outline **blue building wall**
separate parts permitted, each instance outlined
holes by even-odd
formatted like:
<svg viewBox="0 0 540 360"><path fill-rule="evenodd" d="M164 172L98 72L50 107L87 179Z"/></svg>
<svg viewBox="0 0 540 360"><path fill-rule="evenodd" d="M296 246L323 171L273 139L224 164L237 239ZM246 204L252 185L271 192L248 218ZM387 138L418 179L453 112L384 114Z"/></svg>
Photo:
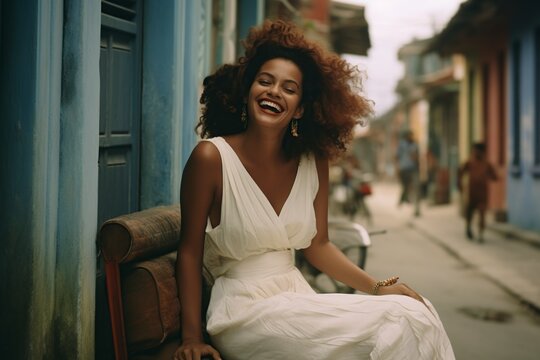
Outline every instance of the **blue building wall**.
<svg viewBox="0 0 540 360"><path fill-rule="evenodd" d="M520 149L521 151L520 162L515 170L508 175L507 199L509 222L519 227L532 230L540 231L540 178L533 176L534 158L534 136L536 112L540 111L540 104L535 103L535 79L534 72L540 69L535 69L534 32L540 25L540 3L528 3L527 5L516 9L516 16L512 19L509 49L517 40L521 45L520 64L515 64L510 50L509 67L509 117L510 121L508 138L509 150L508 158L512 161L514 157L513 151L515 138L513 122L520 121L520 132L517 136L521 139ZM518 103L513 102L514 96L513 81L514 67L519 67L520 73L520 94ZM514 115L515 106L519 106L521 116L517 120Z"/></svg>
<svg viewBox="0 0 540 360"><path fill-rule="evenodd" d="M170 0L145 2L144 13L142 114L141 127L141 208L148 208L157 205L169 204L178 201L179 176L181 161L181 113L183 106L181 83L183 69L176 56L179 49L183 47L182 33L178 31L177 24L182 23L185 11L182 7L178 8L179 2Z"/></svg>
<svg viewBox="0 0 540 360"><path fill-rule="evenodd" d="M99 103L100 88L99 73L101 4L96 0L71 0L64 2L62 72L61 130L60 135L58 222L55 297L55 343L57 344L51 357L62 358L63 354L72 358L86 358L94 355L94 321L95 295L97 211L98 201Z"/></svg>
<svg viewBox="0 0 540 360"><path fill-rule="evenodd" d="M2 326L0 336L0 349L10 349L9 355L28 358L27 342L31 334L30 323L31 319L30 308L35 297L35 292L31 285L36 277L36 270L51 274L54 270L54 259L44 259L46 252L54 252L56 227L47 229L41 216L55 196L38 185L34 179L46 170L45 166L37 164L34 160L40 154L48 154L48 136L40 135L40 128L35 104L38 100L36 81L38 62L38 9L36 3L23 5L19 2L1 3L2 9L0 51L0 140L2 145L1 158L0 236L3 240L0 249L2 260L0 266L3 275L0 292L9 296L3 296L0 308L0 316L3 324L13 324L13 327ZM40 279L50 290L40 307L43 311L42 316L49 321L53 315L52 309L54 296L52 279ZM51 336L42 335L37 341L51 342ZM58 172L58 165L49 170L51 175ZM56 214L50 213L51 218L56 220ZM61 35L55 34L56 40L61 39ZM14 332L20 336L13 336ZM54 111L59 112L57 107Z"/></svg>
<svg viewBox="0 0 540 360"><path fill-rule="evenodd" d="M3 324L0 335L0 349L10 349L1 356L17 359L94 359L94 328L98 183L99 123L101 2L97 0L29 0L0 2L0 140L2 144L0 155L0 236L2 240L0 269L4 275L0 287L1 298L0 315ZM145 1L141 118L141 208L178 202L182 168L198 139L194 131L199 113L198 101L202 80L209 70L209 62L212 1L163 0ZM261 14L262 1L257 1L258 8L244 1L244 13L252 22L242 20L243 27L253 25L263 19L251 18L253 13Z"/></svg>
<svg viewBox="0 0 540 360"><path fill-rule="evenodd" d="M36 359L93 358L93 323L95 268L95 246L97 203L97 165L99 106L99 33L100 1L73 0L69 1L35 0L2 3L1 80L0 102L1 106L2 162L1 236L3 240L1 265L3 271L2 292L2 322L11 326L2 326L1 338L3 354L7 358Z"/></svg>
<svg viewBox="0 0 540 360"><path fill-rule="evenodd" d="M250 28L263 22L264 14L264 0L238 0L238 37L240 41L246 38L248 34Z"/></svg>
<svg viewBox="0 0 540 360"><path fill-rule="evenodd" d="M195 130L199 112L198 98L203 77L207 74L210 44L211 10L211 1L186 1L164 0L159 2L145 1L143 59L143 86L141 148L141 208L178 202L182 169L198 139Z"/></svg>
<svg viewBox="0 0 540 360"><path fill-rule="evenodd" d="M199 96L203 78L207 75L208 69L208 58L210 43L208 30L211 25L211 1L185 1L185 13L183 33L184 37L183 56L182 60L184 67L182 82L184 107L182 115L182 167L184 165L197 141L197 137L194 130L198 120L199 112Z"/></svg>

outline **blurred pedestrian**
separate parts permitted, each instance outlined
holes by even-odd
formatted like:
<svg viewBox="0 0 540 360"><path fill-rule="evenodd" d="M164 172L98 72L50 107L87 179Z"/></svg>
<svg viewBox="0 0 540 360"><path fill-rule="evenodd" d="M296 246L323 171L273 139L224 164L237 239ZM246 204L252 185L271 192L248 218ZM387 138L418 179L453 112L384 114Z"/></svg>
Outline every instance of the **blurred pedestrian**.
<svg viewBox="0 0 540 360"><path fill-rule="evenodd" d="M396 156L399 178L402 190L398 203L398 207L405 203L411 203L411 192L415 197L415 215L419 215L419 193L417 188L418 178L418 146L414 139L412 131L408 130L403 133L398 145Z"/></svg>
<svg viewBox="0 0 540 360"><path fill-rule="evenodd" d="M480 142L473 145L472 153L470 159L465 162L460 168L458 172L458 187L465 199L466 235L468 239L473 240L474 236L471 226L473 215L477 210L479 217L478 241L483 242L483 234L485 226L485 213L487 208L488 190L488 181L497 180L497 175L495 169L486 159L485 144ZM468 173L468 179L467 186L464 190L463 183L463 177Z"/></svg>

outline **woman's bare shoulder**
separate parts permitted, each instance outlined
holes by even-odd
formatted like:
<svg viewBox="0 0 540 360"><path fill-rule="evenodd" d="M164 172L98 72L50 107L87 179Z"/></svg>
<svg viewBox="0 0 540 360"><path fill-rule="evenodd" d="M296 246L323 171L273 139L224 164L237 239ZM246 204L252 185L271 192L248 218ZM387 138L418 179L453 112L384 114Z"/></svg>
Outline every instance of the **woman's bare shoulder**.
<svg viewBox="0 0 540 360"><path fill-rule="evenodd" d="M209 141L200 141L194 148L184 168L183 177L196 178L200 180L204 178L214 181L212 180L219 181L221 174L221 155L216 145Z"/></svg>
<svg viewBox="0 0 540 360"><path fill-rule="evenodd" d="M221 161L221 157L218 149L215 144L209 141L200 141L195 147L192 151L190 158L190 161L194 161L201 165L219 165Z"/></svg>

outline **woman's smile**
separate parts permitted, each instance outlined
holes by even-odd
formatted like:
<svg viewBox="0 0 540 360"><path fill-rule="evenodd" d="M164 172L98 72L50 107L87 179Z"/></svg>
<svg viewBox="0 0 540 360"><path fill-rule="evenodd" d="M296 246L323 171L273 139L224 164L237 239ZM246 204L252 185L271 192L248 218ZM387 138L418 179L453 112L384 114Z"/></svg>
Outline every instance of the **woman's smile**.
<svg viewBox="0 0 540 360"><path fill-rule="evenodd" d="M269 111L271 113L278 114L282 112L283 110L281 106L277 103L270 100L264 99L263 99L259 101L259 106L264 110L267 112Z"/></svg>

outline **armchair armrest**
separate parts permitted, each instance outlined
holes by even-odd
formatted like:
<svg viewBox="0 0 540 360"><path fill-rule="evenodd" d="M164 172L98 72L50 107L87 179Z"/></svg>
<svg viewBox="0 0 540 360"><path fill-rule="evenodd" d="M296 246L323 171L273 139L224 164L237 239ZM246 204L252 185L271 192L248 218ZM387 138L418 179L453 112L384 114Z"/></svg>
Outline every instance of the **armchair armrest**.
<svg viewBox="0 0 540 360"><path fill-rule="evenodd" d="M105 261L110 262L122 263L154 257L168 253L176 249L180 238L180 209L178 204L176 205L156 207L131 214L123 215L107 221L103 224L100 231L99 244Z"/></svg>

